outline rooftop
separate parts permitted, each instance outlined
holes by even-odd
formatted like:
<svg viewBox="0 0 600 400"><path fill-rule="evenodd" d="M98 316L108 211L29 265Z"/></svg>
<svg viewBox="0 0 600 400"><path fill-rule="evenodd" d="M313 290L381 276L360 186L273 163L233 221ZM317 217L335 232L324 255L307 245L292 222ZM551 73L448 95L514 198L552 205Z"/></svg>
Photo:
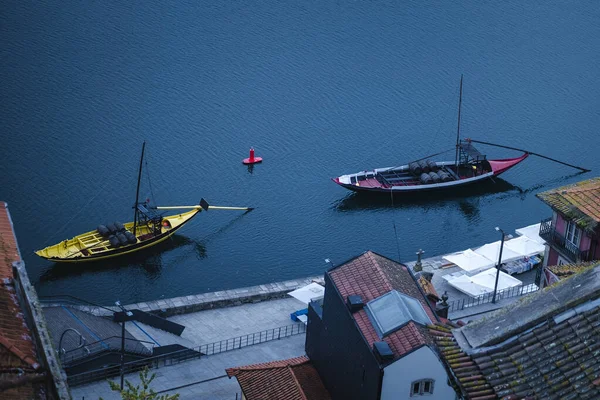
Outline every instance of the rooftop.
<svg viewBox="0 0 600 400"><path fill-rule="evenodd" d="M44 374L40 372L40 368L31 332L27 325L17 296L13 274L12 263L21 260L12 224L6 203L0 201L0 398L39 398L43 385L38 382L44 379Z"/></svg>
<svg viewBox="0 0 600 400"><path fill-rule="evenodd" d="M559 278L563 278L583 272L585 270L600 264L600 261L593 261L591 262L582 263L576 264L566 264L550 266L545 267L549 270Z"/></svg>
<svg viewBox="0 0 600 400"><path fill-rule="evenodd" d="M261 399L320 400L327 400L331 398L323 384L316 370L306 355L286 360L276 361L233 368L226 369L228 377L236 377L246 399L250 400Z"/></svg>
<svg viewBox="0 0 600 400"><path fill-rule="evenodd" d="M467 325L459 330L466 340L466 344L473 348L498 344L506 339L547 320L549 316L557 314L583 303L600 297L600 265L558 282L553 286L529 295L516 302L492 314L487 318Z"/></svg>
<svg viewBox="0 0 600 400"><path fill-rule="evenodd" d="M393 290L417 300L424 310L427 325L438 320L425 296L408 267L368 250L361 255L339 266L333 268L328 273L343 299L351 295L360 295L365 304L377 299ZM400 358L405 354L419 347L432 343L424 323L417 323L411 319L395 331L394 331L381 338L368 315L367 310L364 308L352 314L370 348L375 342L386 341L394 353L395 358Z"/></svg>
<svg viewBox="0 0 600 400"><path fill-rule="evenodd" d="M587 268L579 274L563 280L551 287L530 295L482 320L460 327L446 325L433 327L430 332L434 336L441 353L459 381L462 390L468 399L492 399L496 398L517 399L527 398L534 399L595 399L600 397L600 358L596 356L600 350L600 266Z"/></svg>
<svg viewBox="0 0 600 400"><path fill-rule="evenodd" d="M600 221L600 177L597 177L540 193L536 195L540 199L554 209L560 212L572 220L583 229L592 232L596 230Z"/></svg>

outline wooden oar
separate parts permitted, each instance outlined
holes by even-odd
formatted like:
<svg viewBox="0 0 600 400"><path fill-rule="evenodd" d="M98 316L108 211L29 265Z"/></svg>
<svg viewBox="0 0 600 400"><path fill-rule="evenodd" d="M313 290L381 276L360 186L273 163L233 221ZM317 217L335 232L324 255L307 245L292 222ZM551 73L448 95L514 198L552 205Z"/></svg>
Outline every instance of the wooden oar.
<svg viewBox="0 0 600 400"><path fill-rule="evenodd" d="M585 172L590 172L591 170L580 167L570 164L536 153L526 150L516 148L512 147L485 142L471 139L466 139L471 142L503 148L520 151L526 153L533 155L553 161Z"/></svg>
<svg viewBox="0 0 600 400"><path fill-rule="evenodd" d="M162 206L153 207L151 208L161 210L178 209L203 209L205 208L199 205L194 205L196 206ZM210 209L225 210L241 210L250 211L254 209L255 208L249 207L238 207L216 206L211 206L213 205L209 206Z"/></svg>
<svg viewBox="0 0 600 400"><path fill-rule="evenodd" d="M151 207L154 209L161 209L165 210L170 209L203 209L204 211L208 211L208 209L227 210L236 210L251 211L255 208L249 207L237 207L215 206L211 206L203 197L200 201L199 205L189 206L163 206Z"/></svg>

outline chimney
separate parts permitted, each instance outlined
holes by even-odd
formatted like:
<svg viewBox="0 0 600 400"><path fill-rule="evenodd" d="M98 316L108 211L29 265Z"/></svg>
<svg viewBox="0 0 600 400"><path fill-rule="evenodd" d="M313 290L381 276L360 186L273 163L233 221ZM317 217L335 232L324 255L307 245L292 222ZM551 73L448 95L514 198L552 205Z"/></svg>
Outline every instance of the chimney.
<svg viewBox="0 0 600 400"><path fill-rule="evenodd" d="M364 307L364 303L361 296L357 295L349 295L351 296L347 296L347 306L352 314L360 310Z"/></svg>
<svg viewBox="0 0 600 400"><path fill-rule="evenodd" d="M383 342L373 342L373 351L379 363L384 363L388 361L392 361L394 358L394 354L389 346L386 342L382 341Z"/></svg>
<svg viewBox="0 0 600 400"><path fill-rule="evenodd" d="M442 296L442 301L438 304L435 307L436 314L440 317L443 318L447 319L448 317L449 308L450 308L449 304L447 303L448 297L447 291L446 290Z"/></svg>

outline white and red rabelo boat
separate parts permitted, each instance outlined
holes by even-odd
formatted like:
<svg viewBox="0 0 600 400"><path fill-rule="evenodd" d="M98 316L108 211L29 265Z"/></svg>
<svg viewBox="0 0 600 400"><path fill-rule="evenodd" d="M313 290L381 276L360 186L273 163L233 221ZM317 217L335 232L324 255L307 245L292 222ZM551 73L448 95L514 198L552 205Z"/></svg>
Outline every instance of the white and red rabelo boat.
<svg viewBox="0 0 600 400"><path fill-rule="evenodd" d="M444 151L400 166L381 168L343 175L331 179L336 183L345 188L356 192L387 193L397 193L401 194L446 189L451 189L473 184L481 183L505 172L527 158L530 155L534 155L564 164L581 170L585 172L589 170L564 163L548 157L525 150L469 139L460 140L460 111L462 100L462 76L461 76L455 161L433 161L431 158L451 150ZM524 153L518 157L512 158L488 160L486 156L474 147L472 143L478 143L520 151Z"/></svg>

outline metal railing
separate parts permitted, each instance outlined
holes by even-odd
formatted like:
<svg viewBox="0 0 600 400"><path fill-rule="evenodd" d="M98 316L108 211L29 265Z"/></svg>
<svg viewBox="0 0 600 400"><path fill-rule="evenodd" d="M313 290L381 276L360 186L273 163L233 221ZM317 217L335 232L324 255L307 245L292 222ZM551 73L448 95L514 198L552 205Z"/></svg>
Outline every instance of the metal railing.
<svg viewBox="0 0 600 400"><path fill-rule="evenodd" d="M449 302L448 301L449 307L448 311L449 313L463 310L467 308L474 307L492 302L493 296L493 291L480 296L474 297L470 297ZM540 288L534 284L528 284L530 285L519 286L499 291L496 294L496 301L516 297L535 292Z"/></svg>
<svg viewBox="0 0 600 400"><path fill-rule="evenodd" d="M216 342L202 345L189 349L188 348L136 361L125 363L125 374L143 369L146 365L150 368L157 368L176 364L183 361L196 358L207 355L212 355L245 347L306 333L306 325L299 323L297 324L266 330ZM120 374L120 365L108 365L103 368L69 376L68 381L69 385L74 386L80 385L117 376Z"/></svg>
<svg viewBox="0 0 600 400"><path fill-rule="evenodd" d="M262 343L306 332L306 326L303 324L295 324L251 334L246 335L209 344L199 346L198 351L206 355L210 355Z"/></svg>
<svg viewBox="0 0 600 400"><path fill-rule="evenodd" d="M552 222L552 218L548 218L541 221L539 236L552 245L564 256L572 262L585 261L590 261L590 251L582 251L574 244L568 240L565 236L558 232Z"/></svg>
<svg viewBox="0 0 600 400"><path fill-rule="evenodd" d="M98 341L87 344L83 346L66 351L61 354L61 360L64 365L78 361L83 360L96 354L108 351L120 351L122 338L119 336L112 336ZM125 352L141 355L151 355L156 344L152 342L141 341L136 339L125 338Z"/></svg>

